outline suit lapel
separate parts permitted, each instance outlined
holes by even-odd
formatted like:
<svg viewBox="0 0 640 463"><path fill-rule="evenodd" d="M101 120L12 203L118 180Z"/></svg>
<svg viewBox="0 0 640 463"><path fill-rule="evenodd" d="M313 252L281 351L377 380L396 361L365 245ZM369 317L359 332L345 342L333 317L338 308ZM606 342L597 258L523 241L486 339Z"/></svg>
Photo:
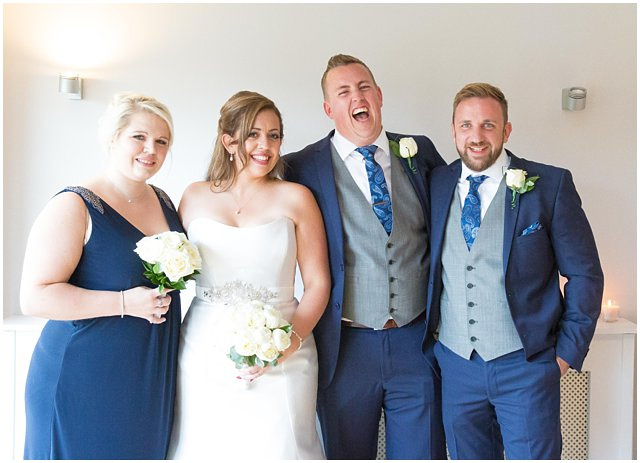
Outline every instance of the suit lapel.
<svg viewBox="0 0 640 463"><path fill-rule="evenodd" d="M332 131L326 138L318 144L317 151L312 158L315 164L315 168L318 178L318 182L319 188L322 193L323 202L320 206L324 217L328 240L338 245L339 255L342 255L343 249L342 223L339 205L336 190L336 186L331 151L331 144L330 139L334 132Z"/></svg>
<svg viewBox="0 0 640 463"><path fill-rule="evenodd" d="M503 241L503 271L505 275L507 269L510 253L512 243L515 236L515 228L520 206L520 194L516 195L516 200L515 207L512 207L512 192L507 186L507 193L505 196L504 230ZM523 160L515 156L510 151L506 150L511 159L509 167L511 169L521 169L526 170Z"/></svg>
<svg viewBox="0 0 640 463"><path fill-rule="evenodd" d="M432 219L432 228L434 248L432 251L436 257L441 255L444 238L444 234L451 204L461 172L461 165L459 159L446 167L438 170L436 175L432 179L432 203L438 206L433 208Z"/></svg>
<svg viewBox="0 0 640 463"><path fill-rule="evenodd" d="M427 233L430 233L430 219L429 217L430 213L428 192L425 183L426 174L422 172L418 163L413 161L413 165L417 170L417 172L413 172L409 167L408 162L404 159L400 159L403 170L407 176L419 200L423 210L426 226L427 224ZM403 135L387 132L386 131L387 139L397 141L404 136ZM396 156L391 151L389 156Z"/></svg>

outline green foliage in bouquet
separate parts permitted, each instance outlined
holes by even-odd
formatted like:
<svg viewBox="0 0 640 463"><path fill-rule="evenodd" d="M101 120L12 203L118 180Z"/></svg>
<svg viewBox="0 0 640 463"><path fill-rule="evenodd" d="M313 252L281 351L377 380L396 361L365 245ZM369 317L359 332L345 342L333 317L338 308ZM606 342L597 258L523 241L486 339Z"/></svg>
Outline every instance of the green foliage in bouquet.
<svg viewBox="0 0 640 463"><path fill-rule="evenodd" d="M144 276L154 285L158 285L160 293L165 289L182 290L186 289L186 282L192 279L201 272L194 270L192 274L181 278L173 283L162 271L159 263L152 264L143 260L142 262L145 269Z"/></svg>

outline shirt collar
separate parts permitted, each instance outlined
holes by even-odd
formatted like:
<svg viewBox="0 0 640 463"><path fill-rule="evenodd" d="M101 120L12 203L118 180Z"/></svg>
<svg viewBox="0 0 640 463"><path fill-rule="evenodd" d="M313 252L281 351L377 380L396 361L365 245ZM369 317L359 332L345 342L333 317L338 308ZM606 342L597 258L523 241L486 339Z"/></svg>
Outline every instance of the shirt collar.
<svg viewBox="0 0 640 463"><path fill-rule="evenodd" d="M353 153L358 146L347 139L336 129L331 140L339 155L343 161L351 154ZM372 144L376 145L378 148L383 150L387 156L389 152L389 142L385 131L381 129L381 132L377 138Z"/></svg>
<svg viewBox="0 0 640 463"><path fill-rule="evenodd" d="M494 163L482 172L477 172L470 169L462 162L461 163L462 168L460 180L466 180L467 176L471 175L474 176L485 175L495 181L500 182L510 164L510 158L507 154L504 148L503 148L501 153Z"/></svg>

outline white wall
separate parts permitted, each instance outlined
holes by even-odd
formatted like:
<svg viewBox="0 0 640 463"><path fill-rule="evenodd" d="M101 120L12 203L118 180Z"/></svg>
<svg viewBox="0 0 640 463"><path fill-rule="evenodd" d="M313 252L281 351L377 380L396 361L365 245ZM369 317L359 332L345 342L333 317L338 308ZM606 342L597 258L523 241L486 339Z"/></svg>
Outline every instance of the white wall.
<svg viewBox="0 0 640 463"><path fill-rule="evenodd" d="M177 204L187 183L203 178L215 133L219 108L231 94L243 88L259 91L275 100L285 117L285 152L296 150L324 136L332 126L322 112L319 80L330 55L340 52L356 55L369 64L383 90L385 127L390 130L428 134L448 162L456 158L449 129L452 98L459 88L470 81L488 81L501 87L509 101L514 130L507 147L520 156L571 168L595 233L606 278L605 298L618 300L625 317L636 321L636 8L635 4L423 5L353 4L349 5L243 4L42 5L4 4L4 210L4 317L19 313L17 288L28 228L49 197L65 185L79 183L99 170L103 158L96 141L96 122L111 94L125 89L148 93L169 104L175 120L176 136L172 158L153 181L166 190ZM74 102L57 93L57 73L71 69L85 77L85 99ZM573 113L561 111L561 88L576 85L588 87L587 110Z"/></svg>

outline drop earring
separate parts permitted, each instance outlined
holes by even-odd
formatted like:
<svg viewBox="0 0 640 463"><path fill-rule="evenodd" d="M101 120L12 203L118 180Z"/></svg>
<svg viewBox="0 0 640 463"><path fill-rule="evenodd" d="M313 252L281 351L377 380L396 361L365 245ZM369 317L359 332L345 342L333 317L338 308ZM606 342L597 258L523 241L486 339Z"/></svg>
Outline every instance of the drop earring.
<svg viewBox="0 0 640 463"><path fill-rule="evenodd" d="M233 162L234 161L234 157L233 153L230 153L229 160L229 161Z"/></svg>

